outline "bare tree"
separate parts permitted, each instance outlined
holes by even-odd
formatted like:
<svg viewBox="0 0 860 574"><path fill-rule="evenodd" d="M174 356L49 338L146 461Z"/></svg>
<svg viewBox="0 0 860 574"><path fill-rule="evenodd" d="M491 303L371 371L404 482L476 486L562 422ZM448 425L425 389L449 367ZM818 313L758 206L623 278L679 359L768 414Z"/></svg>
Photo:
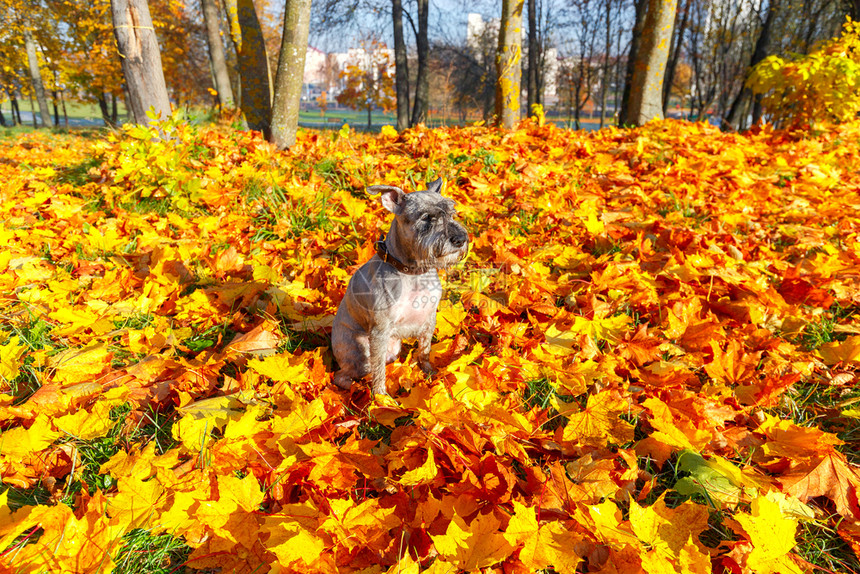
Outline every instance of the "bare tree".
<svg viewBox="0 0 860 574"><path fill-rule="evenodd" d="M600 128L604 127L606 116L607 94L610 81L610 57L612 41L612 22L613 4L612 0L606 0L603 4L603 14L605 26L604 31L604 55L602 71L602 76L600 96L600 106L601 110L600 117Z"/></svg>
<svg viewBox="0 0 860 574"><path fill-rule="evenodd" d="M401 131L409 127L410 121L409 107L410 105L408 63L407 49L403 34L403 10L401 0L392 0L392 12L395 59L395 82L396 96L397 130Z"/></svg>
<svg viewBox="0 0 860 574"><path fill-rule="evenodd" d="M627 109L630 97L634 72L645 24L645 18L647 14L647 4L648 0L634 0L634 23L627 53L625 70L624 75L624 85L622 97L619 105L618 118L618 124L623 125L627 120ZM619 45L621 39L619 34Z"/></svg>
<svg viewBox="0 0 860 574"><path fill-rule="evenodd" d="M262 131L266 138L270 137L271 121L270 111L272 99L271 76L264 38L253 0L225 0L231 24L231 36L236 50L240 81L240 105L249 129Z"/></svg>
<svg viewBox="0 0 860 574"><path fill-rule="evenodd" d="M234 106L234 98L220 32L220 11L216 0L201 0L202 8L207 35L210 60L215 87L220 105L224 108L230 108Z"/></svg>
<svg viewBox="0 0 860 574"><path fill-rule="evenodd" d="M753 106L753 123L757 123L761 117L761 96L753 98L751 90L745 86L737 93L729 109L723 126L728 129L743 129L748 109L751 102ZM779 9L779 0L770 0L764 21L761 26L749 63L746 76L750 70L768 55L771 36L776 15Z"/></svg>
<svg viewBox="0 0 860 574"><path fill-rule="evenodd" d="M393 26L395 48L395 75L398 116L398 129L426 121L429 105L430 60L429 23L430 5L428 0L415 0L414 3L400 0L323 0L313 4L312 26L316 31L343 34L345 30L356 31L360 23L366 21L379 21L379 15L391 12L391 22ZM412 92L408 83L410 78L406 43L403 37L403 28L404 20L412 31L415 41L417 56L416 65L413 69L415 73L414 101L409 102ZM362 20L361 15L369 16L367 20Z"/></svg>
<svg viewBox="0 0 860 574"><path fill-rule="evenodd" d="M417 0L418 28L416 33L417 55L417 72L415 98L413 105L413 110L411 124L416 125L426 121L429 108L429 0Z"/></svg>
<svg viewBox="0 0 860 574"><path fill-rule="evenodd" d="M520 90L522 42L521 36L523 0L503 0L499 34L497 57L496 110L496 121L499 126L510 130L520 118Z"/></svg>
<svg viewBox="0 0 860 574"><path fill-rule="evenodd" d="M683 46L683 40L687 25L691 0L683 0L683 5L676 15L676 21L672 38L672 44L670 48L663 88L663 111L665 115L668 109L676 72Z"/></svg>
<svg viewBox="0 0 860 574"><path fill-rule="evenodd" d="M686 43L692 69L693 90L691 94L691 114L699 119L709 116L721 118L725 116L732 100L742 89L754 39L758 34L760 23L754 16L752 0L740 0L717 5L706 0L691 0L689 36Z"/></svg>
<svg viewBox="0 0 860 574"><path fill-rule="evenodd" d="M605 21L602 17L596 0L576 0L571 2L565 14L571 34L561 71L563 86L562 93L567 105L568 121L577 129L581 129L581 112L592 97L592 92L599 72L595 64L595 54L599 28Z"/></svg>
<svg viewBox="0 0 860 574"><path fill-rule="evenodd" d="M497 23L484 24L483 29L477 30L467 36L464 44L457 43L450 39L446 42L438 41L434 44L433 54L439 61L439 68L447 70L446 75L449 79L453 92L453 104L458 111L461 121L465 121L470 110L478 109L484 121L489 121L494 109L496 82L496 66L495 62L498 30Z"/></svg>
<svg viewBox="0 0 860 574"><path fill-rule="evenodd" d="M309 29L311 0L287 0L285 7L283 32L272 107L272 120L270 140L283 150L295 144L300 106L300 102Z"/></svg>
<svg viewBox="0 0 860 574"><path fill-rule="evenodd" d="M772 53L786 53L790 52L808 54L818 42L828 39L836 34L844 22L846 11L850 14L854 0L844 0L848 5L839 0L781 0L774 22L774 28L771 34Z"/></svg>
<svg viewBox="0 0 860 574"><path fill-rule="evenodd" d="M531 113L534 105L542 102L538 88L538 64L540 57L540 46L538 40L537 0L528 0L528 50L527 113Z"/></svg>
<svg viewBox="0 0 860 574"><path fill-rule="evenodd" d="M165 119L171 115L171 110L164 79L158 42L146 0L111 0L113 26L122 63L123 73L128 91L128 106L136 123L143 124L152 121L146 112L152 109L157 117Z"/></svg>
<svg viewBox="0 0 860 574"><path fill-rule="evenodd" d="M24 35L26 51L31 81L38 103L40 111L40 120L39 124L43 127L49 126L50 116L50 112L48 107L47 100L36 51L36 44L29 22L25 22Z"/></svg>
<svg viewBox="0 0 860 574"><path fill-rule="evenodd" d="M545 92L548 86L547 81L554 82L557 64L557 53L554 35L563 24L560 16L559 3L555 0L529 0L527 57L526 68L524 75L527 82L527 100L528 110L530 114L533 104L545 104Z"/></svg>
<svg viewBox="0 0 860 574"><path fill-rule="evenodd" d="M630 83L629 98L626 102L624 124L641 125L653 118L663 118L662 94L663 78L671 39L677 0L647 0L646 12L643 24L641 40L635 53L630 56L633 62L633 71Z"/></svg>

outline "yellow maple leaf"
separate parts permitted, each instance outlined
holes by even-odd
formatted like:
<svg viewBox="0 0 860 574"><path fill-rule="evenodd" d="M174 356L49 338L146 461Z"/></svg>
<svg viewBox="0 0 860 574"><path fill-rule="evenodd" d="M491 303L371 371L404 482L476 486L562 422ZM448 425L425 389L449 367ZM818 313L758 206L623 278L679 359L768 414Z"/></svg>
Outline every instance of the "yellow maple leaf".
<svg viewBox="0 0 860 574"><path fill-rule="evenodd" d="M587 506L583 509L577 508L575 517L580 524L587 525L599 539L612 543L618 543L622 545L639 545L638 538L631 532L629 523L621 522L621 512L615 502L611 500L606 500L602 503Z"/></svg>
<svg viewBox="0 0 860 574"><path fill-rule="evenodd" d="M594 201L585 201L575 213L579 216L586 229L590 234L595 235L602 234L605 230L605 226L603 222L599 220L597 203Z"/></svg>
<svg viewBox="0 0 860 574"><path fill-rule="evenodd" d="M589 395L586 408L579 412L570 413L568 423L565 427L563 436L565 440L575 440L591 444L605 444L607 440L616 444L623 444L632 440L634 429L633 425L618 417L629 413L629 404L615 392L607 390L596 394Z"/></svg>
<svg viewBox="0 0 860 574"><path fill-rule="evenodd" d="M272 432L276 433L280 438L288 438L295 439L320 426L330 417L325 408L325 403L322 399L318 398L310 402L303 402L300 404L293 404L293 410L285 417L277 415L272 419L271 424Z"/></svg>
<svg viewBox="0 0 860 574"><path fill-rule="evenodd" d="M2 381L4 389L8 388L8 384L19 374L19 370L22 364L22 360L23 355L26 350L26 345L22 344L17 336L12 336L5 345L0 346L0 381Z"/></svg>
<svg viewBox="0 0 860 574"><path fill-rule="evenodd" d="M138 476L130 475L120 477L117 493L108 498L107 511L111 519L111 524L119 525L130 530L134 528L145 528L150 526L152 517L156 514L156 508L165 490L157 479L143 480Z"/></svg>
<svg viewBox="0 0 860 574"><path fill-rule="evenodd" d="M708 512L706 507L688 501L674 508L668 508L662 495L653 505L643 507L635 502L631 502L630 509L630 521L632 529L640 540L664 555L677 560L683 550L691 539L698 539L699 534L708 528Z"/></svg>
<svg viewBox="0 0 860 574"><path fill-rule="evenodd" d="M328 532L348 548L353 548L360 545L366 547L373 547L378 544L385 546L388 540L386 534L389 529L401 524L401 520L396 516L394 507L383 508L378 499L369 499L357 505L351 500L338 499L330 501L332 513L322 524L321 529Z"/></svg>
<svg viewBox="0 0 860 574"><path fill-rule="evenodd" d="M95 344L79 349L70 349L51 358L50 365L56 369L54 380L65 385L91 381L110 368L110 360L111 354L106 344Z"/></svg>
<svg viewBox="0 0 860 574"><path fill-rule="evenodd" d="M0 434L0 454L10 457L19 458L29 454L41 451L48 447L63 434L53 430L49 416L40 413L36 418L31 426L26 429L22 427L14 427L5 431Z"/></svg>
<svg viewBox="0 0 860 574"><path fill-rule="evenodd" d="M386 571L386 574L419 574L421 571L420 563L413 560L410 553L406 552L401 558Z"/></svg>
<svg viewBox="0 0 860 574"><path fill-rule="evenodd" d="M438 474L438 468L435 462L432 448L427 448L427 457L425 462L420 466L412 470L405 472L401 477L398 482L405 485L417 485L432 482Z"/></svg>
<svg viewBox="0 0 860 574"><path fill-rule="evenodd" d="M5 548L27 528L33 525L27 520L33 507L26 506L13 512L8 503L8 497L10 490L6 489L0 495L0 547Z"/></svg>
<svg viewBox="0 0 860 574"><path fill-rule="evenodd" d="M61 307L61 308L48 314L50 318L57 322L58 326L53 329L52 333L58 336L67 336L75 334L88 329L92 330L96 334L100 334L105 333L113 329L113 323L109 320L100 316L97 312L84 308L79 308Z"/></svg>
<svg viewBox="0 0 860 574"><path fill-rule="evenodd" d="M115 422L110 419L110 412L113 408L126 402L129 392L128 388L122 386L111 389L98 399L89 412L82 408L73 413L61 416L54 420L54 425L57 430L82 440L88 440L106 435L109 430L114 426Z"/></svg>
<svg viewBox="0 0 860 574"><path fill-rule="evenodd" d="M443 301L439 306L439 310L437 316L437 322L436 337L440 339L451 337L459 333L468 315L461 301L454 304Z"/></svg>
<svg viewBox="0 0 860 574"><path fill-rule="evenodd" d="M301 358L288 354L279 354L266 357L262 359L250 359L248 362L248 367L261 375L266 376L277 382L290 382L297 383L307 380L309 373L307 365Z"/></svg>
<svg viewBox="0 0 860 574"><path fill-rule="evenodd" d="M472 571L489 566L502 561L510 555L514 549L499 530L500 522L493 514L478 515L468 524L460 516L455 515L447 527L445 535L430 535L436 549L441 557L463 570Z"/></svg>
<svg viewBox="0 0 860 574"><path fill-rule="evenodd" d="M207 445L210 439L210 434L213 429L222 429L230 419L239 419L243 413L242 404L236 396L231 395L203 399L176 409L182 416L172 427L171 432L173 438L181 442L186 449L193 452L199 451Z"/></svg>
<svg viewBox="0 0 860 574"><path fill-rule="evenodd" d="M150 441L141 451L136 447L132 447L130 451L120 450L99 467L99 474L109 474L113 477L118 480L123 477L134 476L144 479L149 478L154 471L153 464L153 459L155 456L155 445L156 441Z"/></svg>
<svg viewBox="0 0 860 574"><path fill-rule="evenodd" d="M799 574L803 571L786 557L796 544L795 536L797 528L797 520L783 514L778 503L769 495L756 497L751 503L751 514L739 513L734 517L743 527L750 539L752 547L746 561L750 568L760 574Z"/></svg>
<svg viewBox="0 0 860 574"><path fill-rule="evenodd" d="M267 530L269 537L265 542L267 550L276 555L280 568L288 568L298 564L310 566L316 563L325 549L325 542L312 531L308 530L298 523L285 520ZM290 569L286 571L297 571Z"/></svg>
<svg viewBox="0 0 860 574"><path fill-rule="evenodd" d="M855 363L860 362L860 335L849 337L845 341L825 343L820 346L817 351L827 365L834 365L838 363Z"/></svg>
<svg viewBox="0 0 860 574"><path fill-rule="evenodd" d="M253 474L248 474L243 479L232 475L222 476L218 476L219 491L222 497L226 497L231 499L247 512L253 512L257 511L264 498L264 493L261 491L259 483Z"/></svg>
<svg viewBox="0 0 860 574"><path fill-rule="evenodd" d="M513 501L514 514L511 518L503 536L513 547L522 546L519 555L520 560L531 572L549 568L561 574L574 573L582 559L575 553L575 546L581 540L560 522L552 522L539 526L535 508Z"/></svg>

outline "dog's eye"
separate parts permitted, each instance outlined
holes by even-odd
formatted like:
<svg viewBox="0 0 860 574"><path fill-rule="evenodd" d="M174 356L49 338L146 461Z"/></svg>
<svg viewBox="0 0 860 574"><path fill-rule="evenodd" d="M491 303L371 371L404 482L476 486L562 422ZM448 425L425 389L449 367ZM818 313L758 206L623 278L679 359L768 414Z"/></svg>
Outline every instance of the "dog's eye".
<svg viewBox="0 0 860 574"><path fill-rule="evenodd" d="M431 221L433 217L429 214L424 213L426 214L423 214L419 220L419 221L423 223L427 223Z"/></svg>

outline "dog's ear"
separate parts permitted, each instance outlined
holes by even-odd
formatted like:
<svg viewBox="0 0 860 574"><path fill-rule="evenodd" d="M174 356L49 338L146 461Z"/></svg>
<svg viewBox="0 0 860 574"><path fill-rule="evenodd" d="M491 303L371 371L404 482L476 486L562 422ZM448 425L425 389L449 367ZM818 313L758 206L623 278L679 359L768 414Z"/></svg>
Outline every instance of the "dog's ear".
<svg viewBox="0 0 860 574"><path fill-rule="evenodd" d="M405 193L399 187L384 185L375 185L367 188L367 191L372 194L381 193L380 200L383 206L389 211L395 214L399 214L403 207Z"/></svg>
<svg viewBox="0 0 860 574"><path fill-rule="evenodd" d="M433 192L441 194L445 182L443 178L439 178L433 182L429 183L427 190Z"/></svg>

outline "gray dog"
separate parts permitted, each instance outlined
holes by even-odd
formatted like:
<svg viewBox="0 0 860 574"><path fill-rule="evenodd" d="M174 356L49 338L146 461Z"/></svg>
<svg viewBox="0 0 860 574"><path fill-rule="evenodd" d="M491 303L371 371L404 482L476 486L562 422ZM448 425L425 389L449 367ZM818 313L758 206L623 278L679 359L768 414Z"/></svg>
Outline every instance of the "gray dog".
<svg viewBox="0 0 860 574"><path fill-rule="evenodd" d="M338 309L332 328L332 349L340 368L334 377L335 384L344 389L349 389L353 380L360 379L370 372L372 392L376 394L387 394L385 365L397 359L403 338L418 337L418 364L428 375L433 372L429 360L431 341L436 322L436 313L442 290L437 270L448 267L461 259L468 249L468 236L464 227L455 220L454 201L441 196L443 180L439 179L429 185L427 190L407 194L397 187L381 185L368 187L370 193L381 193L381 204L395 216L387 236L376 243L376 255L361 267L350 280L345 296Z"/></svg>

